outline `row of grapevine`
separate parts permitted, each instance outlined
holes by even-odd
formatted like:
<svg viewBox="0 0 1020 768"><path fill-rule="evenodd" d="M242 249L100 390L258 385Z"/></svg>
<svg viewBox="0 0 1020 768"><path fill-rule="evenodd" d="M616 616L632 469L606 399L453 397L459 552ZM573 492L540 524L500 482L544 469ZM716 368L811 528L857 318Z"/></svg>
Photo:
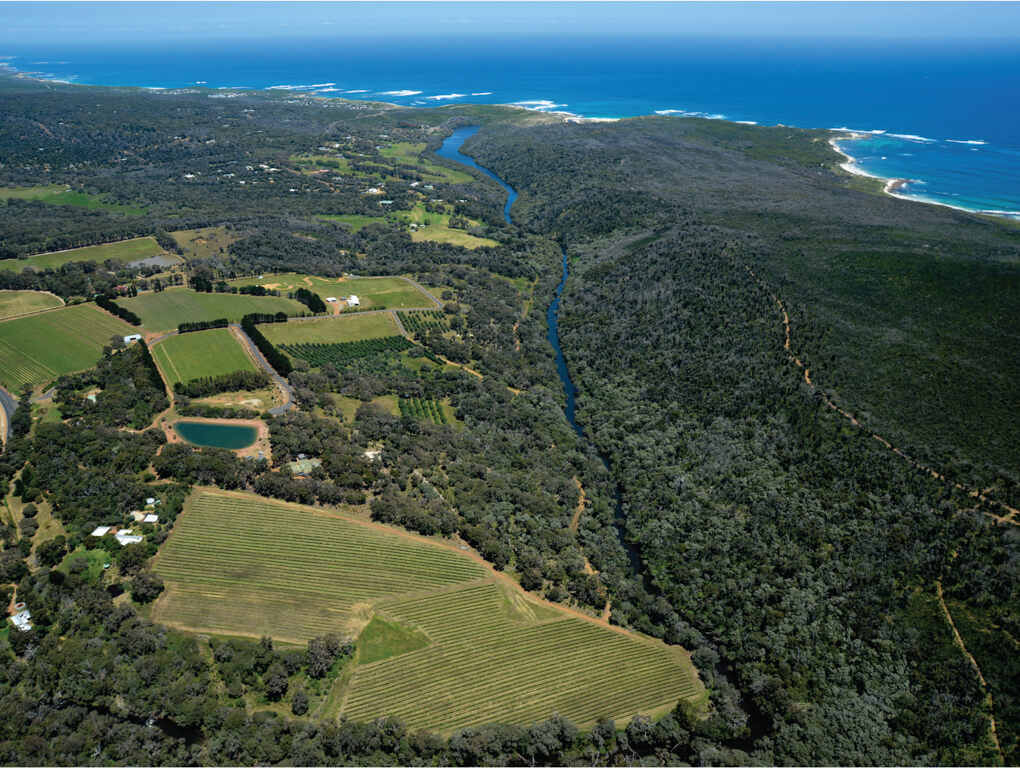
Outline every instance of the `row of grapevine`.
<svg viewBox="0 0 1020 768"><path fill-rule="evenodd" d="M386 337L339 343L306 343L281 345L290 356L305 360L314 368L328 363L342 366L354 360L386 352L401 352L415 345L403 336L388 336Z"/></svg>
<svg viewBox="0 0 1020 768"><path fill-rule="evenodd" d="M439 332L445 331L449 328L444 312L437 310L422 312L402 312L400 316L401 322L408 331L412 333L422 330L429 330Z"/></svg>
<svg viewBox="0 0 1020 768"><path fill-rule="evenodd" d="M441 405L434 399L413 397L399 399L399 407L401 415L419 419L431 421L436 424L447 424L448 420Z"/></svg>

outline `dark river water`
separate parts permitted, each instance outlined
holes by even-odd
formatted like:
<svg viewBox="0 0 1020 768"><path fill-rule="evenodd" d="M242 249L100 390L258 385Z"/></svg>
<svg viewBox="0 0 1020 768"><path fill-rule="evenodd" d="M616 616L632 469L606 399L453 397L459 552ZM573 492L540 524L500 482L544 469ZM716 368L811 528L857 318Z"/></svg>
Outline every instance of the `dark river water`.
<svg viewBox="0 0 1020 768"><path fill-rule="evenodd" d="M576 401L577 389L570 376L559 339L558 316L563 291L569 275L569 262L565 249L562 253L562 274L547 312L547 338L554 351L557 371L566 397L565 416L577 435L584 438L583 430L576 421ZM513 223L510 213L512 205L518 196L517 192L492 171L476 163L473 158L461 152L462 144L479 130L479 126L464 126L456 129L443 143L436 153L440 156L475 168L501 185L506 191L508 196L503 212L506 223ZM615 516L617 533L632 568L637 574L644 574L642 562L636 550L626 541L621 489L618 484L615 488ZM604 466L609 469L606 457L598 454Z"/></svg>

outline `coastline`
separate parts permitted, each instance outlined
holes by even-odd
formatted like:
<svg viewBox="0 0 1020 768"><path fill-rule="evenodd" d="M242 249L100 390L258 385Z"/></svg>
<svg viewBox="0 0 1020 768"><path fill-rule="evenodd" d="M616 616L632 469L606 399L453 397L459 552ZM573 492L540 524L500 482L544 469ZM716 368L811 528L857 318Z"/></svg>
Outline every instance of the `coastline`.
<svg viewBox="0 0 1020 768"><path fill-rule="evenodd" d="M860 141L869 139L872 134L852 132L831 131L836 135L829 139L829 146L846 160L838 166L849 174L873 179L884 182L883 192L888 196L903 200L939 206L967 213L994 217L1015 221L1016 217L1007 212L970 208L907 194L902 191L909 183L917 183L916 179L901 177L890 178L871 173L860 167L856 158L849 154L839 146L839 141Z"/></svg>
<svg viewBox="0 0 1020 768"><path fill-rule="evenodd" d="M311 86L219 87L208 85L203 81L192 86L178 87L116 85L112 86L86 83L46 76L41 72L20 70L3 60L0 64L0 75L8 75L15 78L79 87L101 87L134 89L152 92L179 93L200 93L207 90L210 98L232 98L246 94L268 94L274 92L307 99L337 99L365 104L374 104L394 109L428 108L432 106L450 106L454 103L445 100L454 96L468 96L459 94L425 98L438 100L431 104L399 104L366 97L374 91L362 90L345 91L339 88ZM958 205L909 193L906 188L910 183L919 183L918 179L899 177L892 178L869 172L860 167L858 160L839 146L839 142L863 140L886 131L865 132L846 129L828 129L832 135L828 142L831 148L845 159L838 167L850 174L875 179L884 183L883 192L898 199L940 206L967 213L1019 221L1020 213L1012 210L996 210ZM568 105L546 100L526 100L516 102L484 104L551 116L569 124L609 123L627 119L654 116L701 116L738 125L760 125L754 120L731 120L722 115L704 115L684 110L654 110L646 115L632 115L620 117L588 116L560 109ZM377 94L404 95L405 92L385 91ZM954 143L984 144L984 141L955 141ZM915 138L904 134L887 134L894 137ZM474 103L457 101L458 105L466 106ZM492 94L472 93L471 96Z"/></svg>

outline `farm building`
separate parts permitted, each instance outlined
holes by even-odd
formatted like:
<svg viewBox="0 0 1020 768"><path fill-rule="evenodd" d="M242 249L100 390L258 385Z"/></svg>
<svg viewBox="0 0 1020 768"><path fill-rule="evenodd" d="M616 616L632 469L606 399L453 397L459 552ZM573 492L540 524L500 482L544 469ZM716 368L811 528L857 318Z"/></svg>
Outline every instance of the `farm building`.
<svg viewBox="0 0 1020 768"><path fill-rule="evenodd" d="M11 620L14 625L19 631L26 632L32 629L31 620L31 615L28 610L24 610L11 616Z"/></svg>
<svg viewBox="0 0 1020 768"><path fill-rule="evenodd" d="M142 339L142 334L131 334L123 337L124 343L126 344L130 344L134 342L138 341Z"/></svg>
<svg viewBox="0 0 1020 768"><path fill-rule="evenodd" d="M115 534L115 538L122 547L134 543L139 543L144 540L144 536L133 534L132 530L128 529L128 530L121 531Z"/></svg>
<svg viewBox="0 0 1020 768"><path fill-rule="evenodd" d="M360 298L356 295L351 295L347 300L347 306L350 307L360 306Z"/></svg>
<svg viewBox="0 0 1020 768"><path fill-rule="evenodd" d="M143 522L149 524L153 524L158 523L160 517L156 514L148 514L144 516L142 523Z"/></svg>
<svg viewBox="0 0 1020 768"><path fill-rule="evenodd" d="M332 296L326 298L326 302L331 303L337 303L338 300L337 297L332 297Z"/></svg>
<svg viewBox="0 0 1020 768"><path fill-rule="evenodd" d="M107 534L111 530L111 526L99 526L92 531L90 535L96 537L101 537Z"/></svg>

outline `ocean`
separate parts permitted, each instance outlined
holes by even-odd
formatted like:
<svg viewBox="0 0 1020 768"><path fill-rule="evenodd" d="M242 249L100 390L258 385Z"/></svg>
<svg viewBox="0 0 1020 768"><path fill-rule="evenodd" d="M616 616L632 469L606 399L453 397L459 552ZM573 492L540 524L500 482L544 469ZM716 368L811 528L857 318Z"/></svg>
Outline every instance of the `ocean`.
<svg viewBox="0 0 1020 768"><path fill-rule="evenodd" d="M616 39L580 36L566 31L530 37L457 33L419 38L403 35L313 37L303 40L247 39L46 46L0 41L0 61L16 70L74 83L169 88L183 87L277 89L419 106L459 103L503 103L583 118L620 118L654 114L692 115L767 125L851 129L868 138L839 142L840 149L855 158L858 171L886 179L910 179L898 192L917 199L1020 218L1020 46L991 42L914 41L881 43L833 39L678 38L662 36Z"/></svg>

